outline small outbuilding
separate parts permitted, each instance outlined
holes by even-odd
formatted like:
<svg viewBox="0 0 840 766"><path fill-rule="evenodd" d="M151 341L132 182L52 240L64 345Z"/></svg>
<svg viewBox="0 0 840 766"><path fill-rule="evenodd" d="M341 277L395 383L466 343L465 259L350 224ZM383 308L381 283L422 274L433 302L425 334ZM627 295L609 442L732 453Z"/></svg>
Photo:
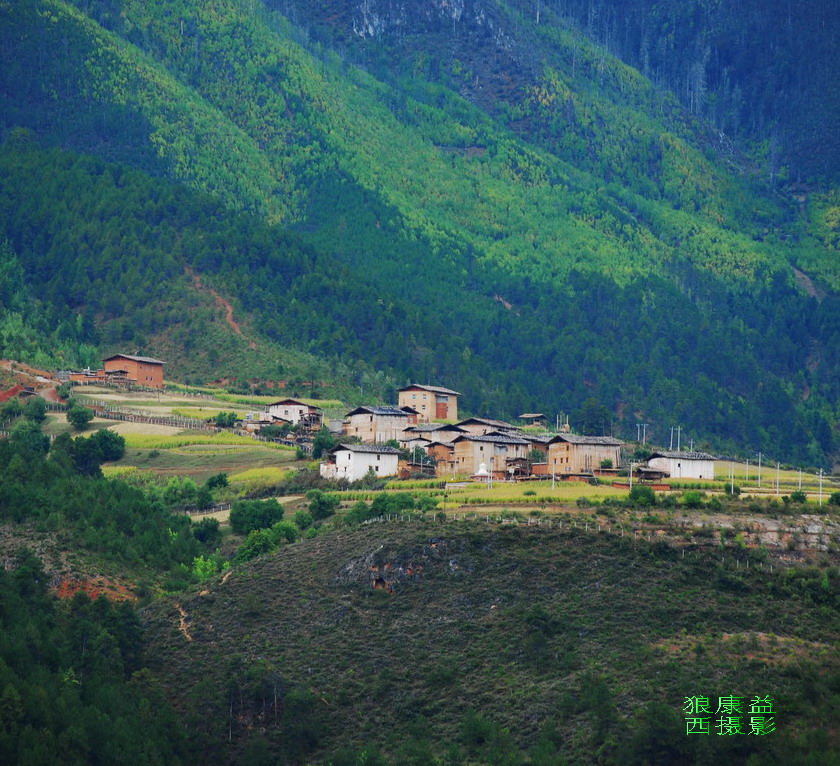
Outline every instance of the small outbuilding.
<svg viewBox="0 0 840 766"><path fill-rule="evenodd" d="M654 469L671 478L715 479L715 457L705 452L687 451L661 451L653 453L647 462L649 468Z"/></svg>

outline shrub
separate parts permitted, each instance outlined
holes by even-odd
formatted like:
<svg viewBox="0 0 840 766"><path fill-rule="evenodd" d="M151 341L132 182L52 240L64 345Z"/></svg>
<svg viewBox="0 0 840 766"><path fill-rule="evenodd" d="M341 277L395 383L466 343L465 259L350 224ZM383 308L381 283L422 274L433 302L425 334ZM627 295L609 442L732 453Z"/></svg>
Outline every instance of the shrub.
<svg viewBox="0 0 840 766"><path fill-rule="evenodd" d="M275 499L264 500L248 500L240 501L234 504L230 516L230 525L232 530L239 534L248 534L255 530L267 528L282 520L284 512L282 507Z"/></svg>
<svg viewBox="0 0 840 766"><path fill-rule="evenodd" d="M349 524L358 524L371 518L374 518L377 514L372 511L370 507L363 501L359 499L351 508L344 517L345 522Z"/></svg>
<svg viewBox="0 0 840 766"><path fill-rule="evenodd" d="M306 530L311 526L314 520L312 514L305 510L300 510L295 513L293 520L294 524L301 530Z"/></svg>
<svg viewBox="0 0 840 766"><path fill-rule="evenodd" d="M279 543L283 541L289 543L293 543L298 539L300 532L299 528L294 523L287 521L281 521L270 527L270 532L275 543Z"/></svg>
<svg viewBox="0 0 840 766"><path fill-rule="evenodd" d="M211 418L217 427L224 428L231 428L235 425L238 415L234 412L231 411L227 412L219 412L215 417Z"/></svg>
<svg viewBox="0 0 840 766"><path fill-rule="evenodd" d="M318 489L312 489L307 492L306 496L309 501L309 510L314 520L322 520L334 514L341 502L337 496L326 494Z"/></svg>
<svg viewBox="0 0 840 766"><path fill-rule="evenodd" d="M603 459L600 463L600 467L603 469L609 469L613 468L613 462L611 459L607 458L608 459Z"/></svg>
<svg viewBox="0 0 840 766"><path fill-rule="evenodd" d="M701 507L703 504L704 493L696 490L684 492L682 498L684 507L695 509Z"/></svg>
<svg viewBox="0 0 840 766"><path fill-rule="evenodd" d="M94 417L94 411L81 405L73 405L68 410L66 414L67 421L72 425L75 430L84 430Z"/></svg>
<svg viewBox="0 0 840 766"><path fill-rule="evenodd" d="M221 536L219 520L212 518L205 518L193 525L193 534L195 538L209 548L215 548L220 541Z"/></svg>
<svg viewBox="0 0 840 766"><path fill-rule="evenodd" d="M41 396L31 396L23 407L23 414L26 419L39 423L43 422L46 417L46 402Z"/></svg>
<svg viewBox="0 0 840 766"><path fill-rule="evenodd" d="M533 490L529 490L531 489L524 491L523 494L525 496L535 496L537 491Z"/></svg>
<svg viewBox="0 0 840 766"><path fill-rule="evenodd" d="M828 505L840 506L840 492L833 492L828 501Z"/></svg>
<svg viewBox="0 0 840 766"><path fill-rule="evenodd" d="M270 531L266 529L255 529L250 532L236 554L235 560L240 563L248 561L277 549L277 545Z"/></svg>
<svg viewBox="0 0 840 766"><path fill-rule="evenodd" d="M212 491L213 489L227 487L229 483L227 473L221 472L210 477L205 482L205 486Z"/></svg>
<svg viewBox="0 0 840 766"><path fill-rule="evenodd" d="M651 487L642 485L636 485L630 490L629 497L630 502L638 506L646 507L656 505L656 498L654 490Z"/></svg>
<svg viewBox="0 0 840 766"><path fill-rule="evenodd" d="M102 461L116 461L123 457L125 450L125 440L123 436L115 432L108 429L101 429L89 437L88 442L94 446Z"/></svg>

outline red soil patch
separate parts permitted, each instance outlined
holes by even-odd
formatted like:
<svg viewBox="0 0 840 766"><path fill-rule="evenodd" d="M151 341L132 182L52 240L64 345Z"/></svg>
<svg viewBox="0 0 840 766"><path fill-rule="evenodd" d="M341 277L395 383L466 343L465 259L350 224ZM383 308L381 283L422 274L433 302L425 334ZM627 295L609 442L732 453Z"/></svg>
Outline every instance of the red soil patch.
<svg viewBox="0 0 840 766"><path fill-rule="evenodd" d="M202 284L200 276L192 271L191 269L187 269L188 274L192 277L196 289L207 292L214 298L217 308L224 310L226 322L239 337L245 337L240 326L235 320L233 316L233 308L230 302L213 289L205 286ZM254 341L250 341L250 347L255 350L257 346Z"/></svg>
<svg viewBox="0 0 840 766"><path fill-rule="evenodd" d="M114 601L137 600L137 596L122 584L101 576L89 580L70 578L63 579L54 589L55 594L62 599L72 598L78 591L84 591L94 600L102 596Z"/></svg>

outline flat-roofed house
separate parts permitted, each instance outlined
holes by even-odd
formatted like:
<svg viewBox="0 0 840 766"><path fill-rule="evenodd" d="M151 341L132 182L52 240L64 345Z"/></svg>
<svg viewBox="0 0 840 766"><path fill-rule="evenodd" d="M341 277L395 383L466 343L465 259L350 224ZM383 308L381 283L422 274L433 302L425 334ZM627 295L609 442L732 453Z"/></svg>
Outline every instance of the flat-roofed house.
<svg viewBox="0 0 840 766"><path fill-rule="evenodd" d="M293 425L302 427L308 430L320 430L323 420L322 410L318 407L293 398L286 398L269 404L267 411L268 416L289 422Z"/></svg>
<svg viewBox="0 0 840 766"><path fill-rule="evenodd" d="M671 478L683 478L714 479L715 473L715 458L708 453L693 451L660 451L653 453L647 462L648 467L659 471Z"/></svg>
<svg viewBox="0 0 840 766"><path fill-rule="evenodd" d="M466 434L455 438L452 444L454 449L452 457L455 462L455 473L473 475L477 473L480 466L484 462L488 471L495 475L507 476L513 460L527 459L530 446L526 440L515 436L504 434L490 434L486 435Z"/></svg>
<svg viewBox="0 0 840 766"><path fill-rule="evenodd" d="M614 437L600 436L586 436L565 433L554 436L548 443L548 472L556 474L568 473L572 474L591 473L600 468L604 460L610 460L612 467L617 468L620 463L620 450L624 443Z"/></svg>
<svg viewBox="0 0 840 766"><path fill-rule="evenodd" d="M403 407L410 407L417 411L419 422L428 423L434 420L458 420L458 397L462 395L454 390L439 386L414 384L398 389L398 406Z"/></svg>
<svg viewBox="0 0 840 766"><path fill-rule="evenodd" d="M330 450L326 455L326 460L320 464L320 475L325 478L339 479L344 478L350 481L356 481L365 477L370 472L377 476L392 476L398 473L399 454L398 450L388 447L376 445L356 444L341 444Z"/></svg>
<svg viewBox="0 0 840 766"><path fill-rule="evenodd" d="M360 406L347 413L344 420L343 429L343 435L359 438L362 442L371 443L383 443L390 440L400 440L408 427L417 423L418 413L410 408L389 406Z"/></svg>
<svg viewBox="0 0 840 766"><path fill-rule="evenodd" d="M117 354L103 359L103 368L107 377L109 371L120 376L124 376L130 381L140 386L154 388L164 388L163 370L164 362L153 358L141 356L122 354Z"/></svg>
<svg viewBox="0 0 840 766"><path fill-rule="evenodd" d="M455 424L460 428L469 433L476 435L485 435L497 431L510 433L514 434L521 429L519 427L503 421L488 418L476 417L470 417Z"/></svg>

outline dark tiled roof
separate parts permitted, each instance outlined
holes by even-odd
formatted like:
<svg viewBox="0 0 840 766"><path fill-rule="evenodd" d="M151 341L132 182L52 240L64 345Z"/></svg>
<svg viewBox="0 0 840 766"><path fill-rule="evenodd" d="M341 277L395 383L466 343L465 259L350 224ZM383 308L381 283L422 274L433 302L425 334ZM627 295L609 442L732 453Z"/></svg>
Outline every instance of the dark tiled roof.
<svg viewBox="0 0 840 766"><path fill-rule="evenodd" d="M616 446L621 446L623 442L613 437L601 436L591 436L571 434L558 434L550 440L553 442L564 441L572 444L587 445Z"/></svg>
<svg viewBox="0 0 840 766"><path fill-rule="evenodd" d="M506 422L487 418L475 417L470 417L455 425L461 426L464 424L472 422L491 426L497 428L501 428L509 430L519 430L519 427Z"/></svg>
<svg viewBox="0 0 840 766"><path fill-rule="evenodd" d="M292 398L288 398L279 400L268 405L269 407L274 406L285 404L293 404L302 406L307 407L312 407L316 409L321 409L316 406L307 404L305 402Z"/></svg>
<svg viewBox="0 0 840 766"><path fill-rule="evenodd" d="M123 358L132 360L138 362L160 364L166 364L163 361L148 357L124 354L116 354L104 359L103 362L109 361L114 359Z"/></svg>
<svg viewBox="0 0 840 766"><path fill-rule="evenodd" d="M458 396L462 395L461 393L444 387L418 384L412 384L399 389L401 391L405 391L416 388L442 394Z"/></svg>
<svg viewBox="0 0 840 766"><path fill-rule="evenodd" d="M339 444L339 445L330 450L330 452L335 452L341 450L348 450L352 452L363 453L390 454L399 454L399 450L386 446L363 444Z"/></svg>
<svg viewBox="0 0 840 766"><path fill-rule="evenodd" d="M463 436L456 437L455 441L459 441L464 440L497 443L502 444L511 444L528 445L528 441L519 437L499 434L493 434L477 435L467 434Z"/></svg>
<svg viewBox="0 0 840 766"><path fill-rule="evenodd" d="M715 460L715 457L705 452L693 451L657 451L652 454L650 459L658 457L663 457L671 459L700 460Z"/></svg>
<svg viewBox="0 0 840 766"><path fill-rule="evenodd" d="M406 412L404 409L394 406L360 406L346 414L345 417L349 417L355 414L362 413L366 413L375 415L408 417L410 413Z"/></svg>
<svg viewBox="0 0 840 766"><path fill-rule="evenodd" d="M446 429L464 432L464 430L454 425L449 424L427 423L423 423L408 427L406 430L420 433L421 432L433 432Z"/></svg>

